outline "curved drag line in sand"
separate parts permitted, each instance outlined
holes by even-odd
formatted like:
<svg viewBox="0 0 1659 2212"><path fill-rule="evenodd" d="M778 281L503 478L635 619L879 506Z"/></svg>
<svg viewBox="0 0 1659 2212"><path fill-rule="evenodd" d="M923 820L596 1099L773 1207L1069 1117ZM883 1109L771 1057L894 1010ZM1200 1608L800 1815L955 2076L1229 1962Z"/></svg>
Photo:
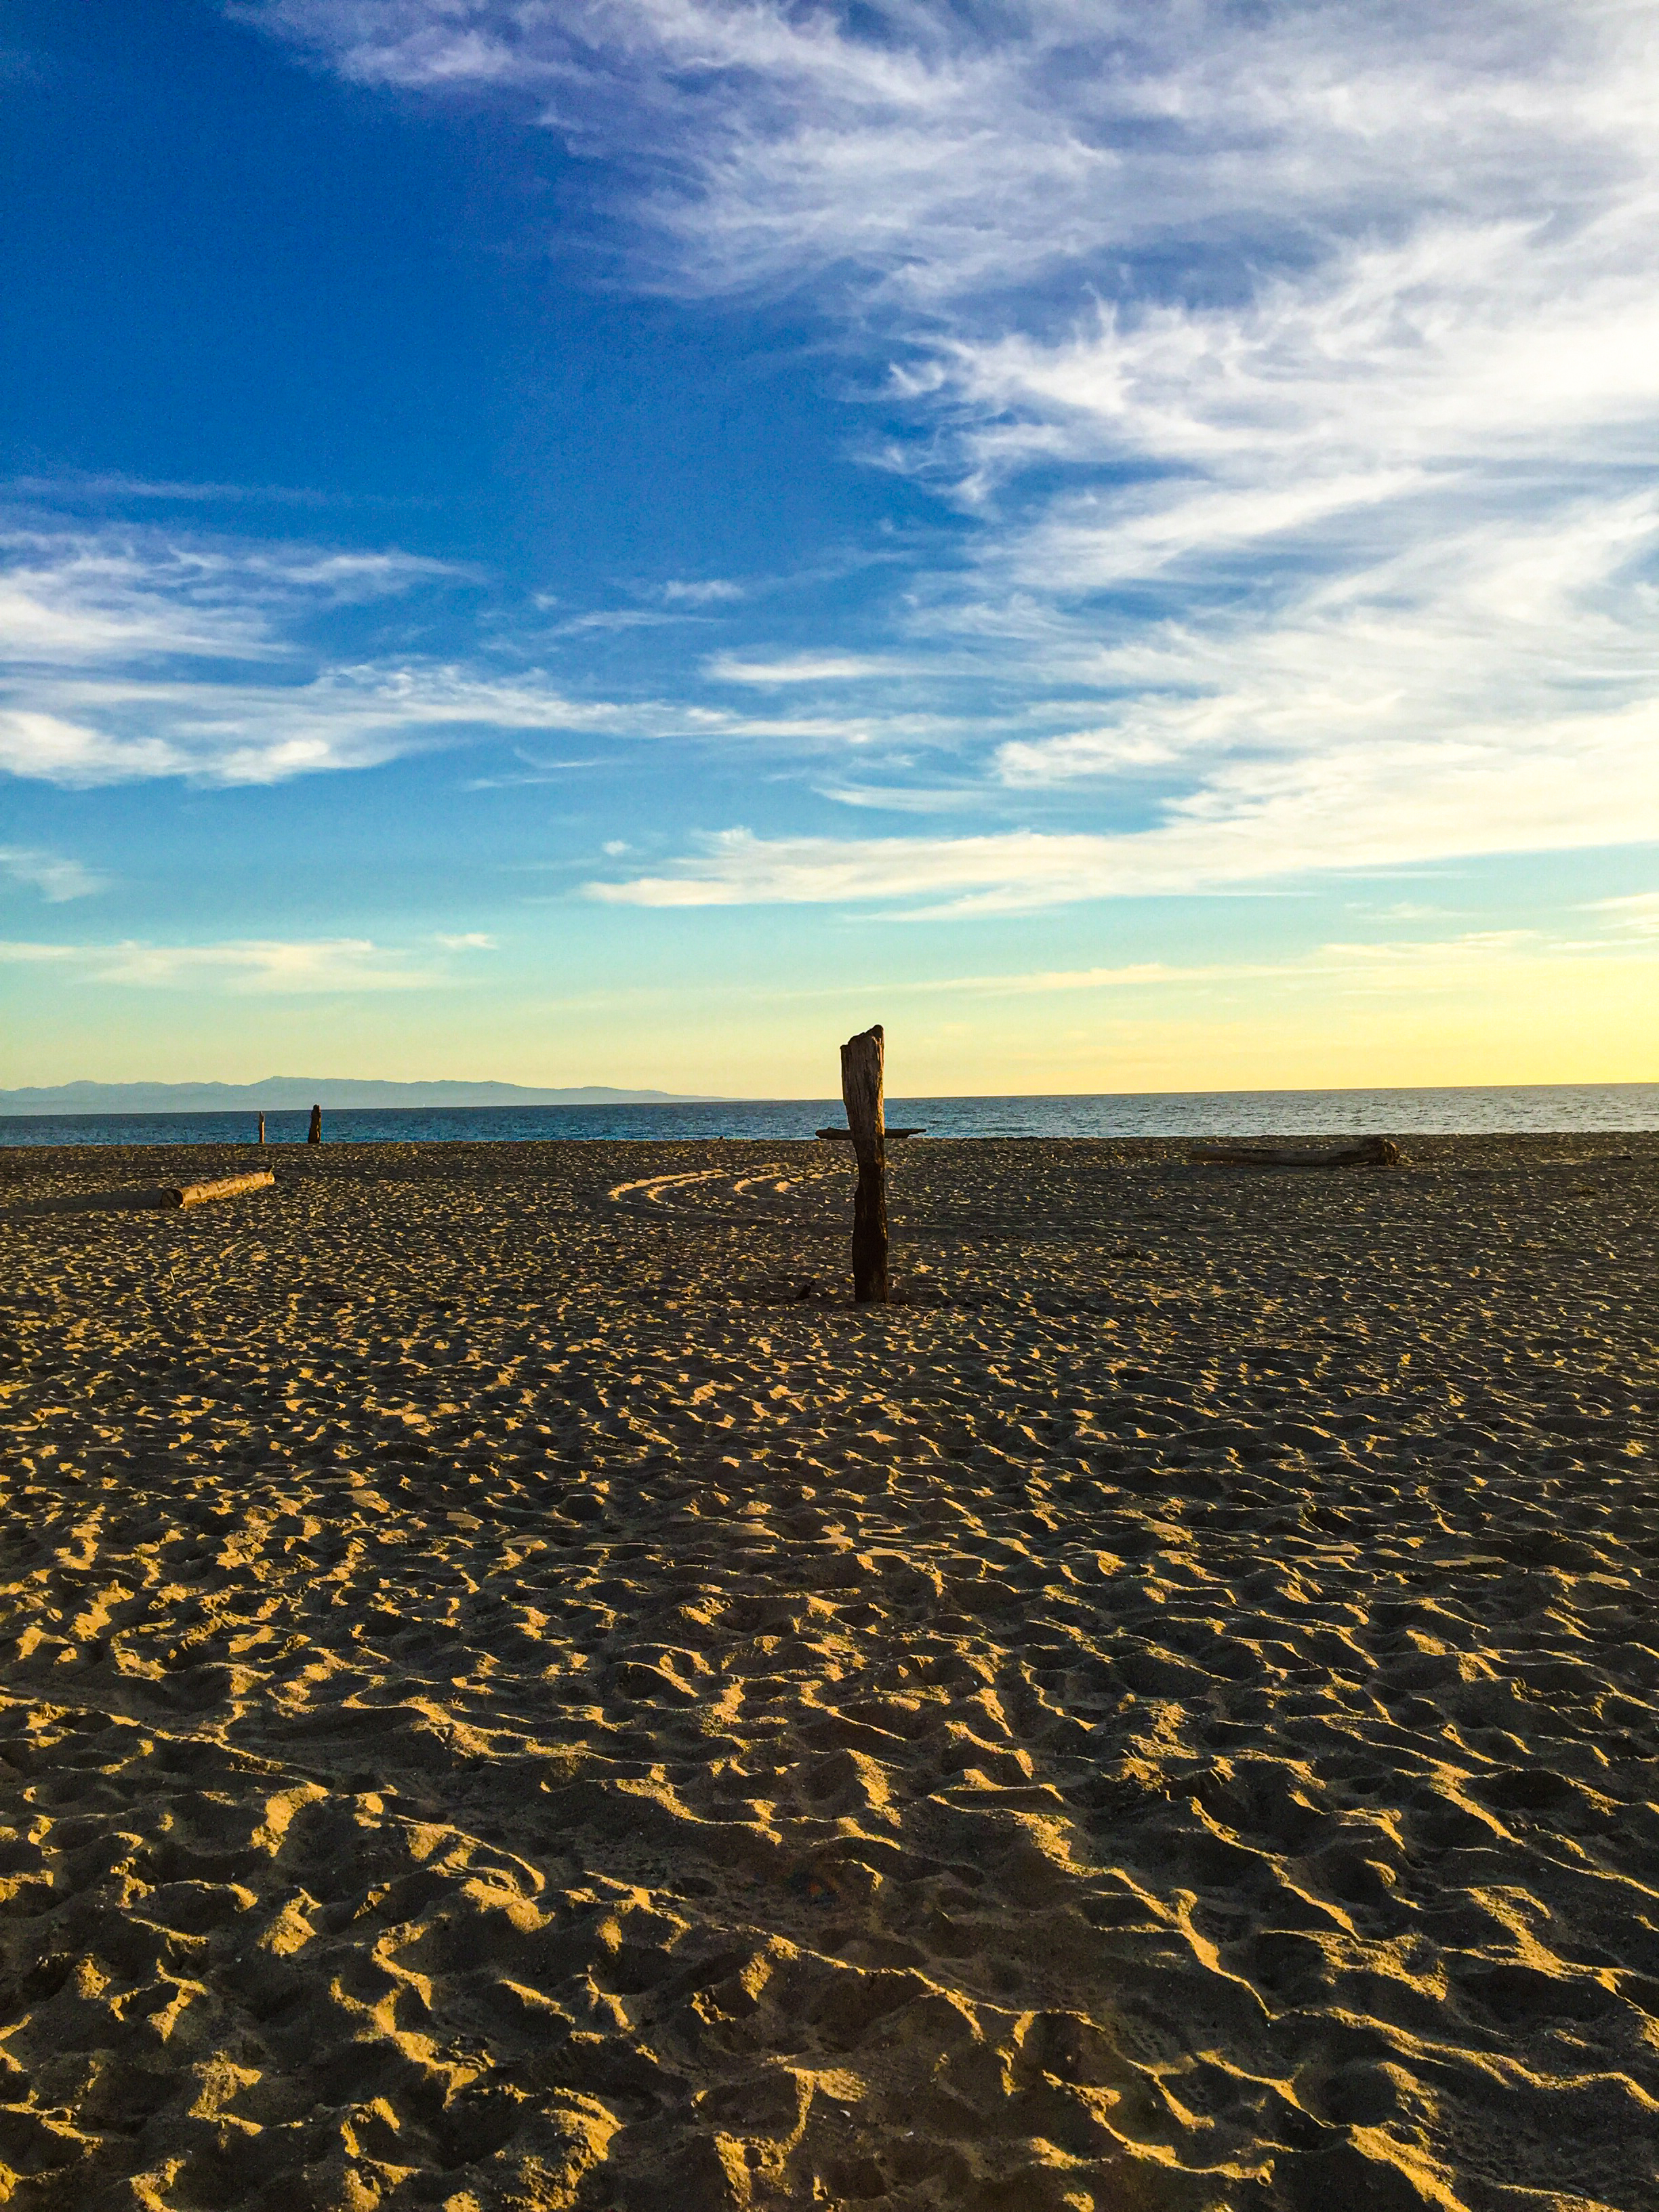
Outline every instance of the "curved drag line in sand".
<svg viewBox="0 0 1659 2212"><path fill-rule="evenodd" d="M811 1192L816 1185L834 1188L846 1178L837 1178L830 1166L805 1174L785 1174L780 1163L772 1162L737 1173L729 1169L672 1173L622 1182L605 1192L606 1203L641 1218L669 1217L679 1222L700 1221L768 1225L799 1221L803 1228L830 1226L830 1218L827 1213L815 1219L794 1208L754 1204L750 1194L763 1189L778 1198ZM721 1186L716 1196L751 1200L743 1210L679 1203L713 1185Z"/></svg>

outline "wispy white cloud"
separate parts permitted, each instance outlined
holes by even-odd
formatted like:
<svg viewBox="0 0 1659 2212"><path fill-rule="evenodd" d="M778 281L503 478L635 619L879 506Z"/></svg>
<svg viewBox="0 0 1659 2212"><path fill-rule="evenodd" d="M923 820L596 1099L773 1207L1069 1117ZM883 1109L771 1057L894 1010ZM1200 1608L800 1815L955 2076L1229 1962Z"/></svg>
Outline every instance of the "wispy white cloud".
<svg viewBox="0 0 1659 2212"><path fill-rule="evenodd" d="M96 893L105 887L106 879L77 860L32 848L0 845L0 872L17 883L34 889L48 903L65 902Z"/></svg>
<svg viewBox="0 0 1659 2212"><path fill-rule="evenodd" d="M364 602L406 591L419 581L456 576L453 565L396 551L369 552L179 538L153 531L15 529L0 533L0 662L73 667L163 658L264 659L287 652L282 623L304 612Z"/></svg>
<svg viewBox="0 0 1659 2212"><path fill-rule="evenodd" d="M81 787L171 775L221 786L275 784L301 775L368 768L454 739L461 732L542 730L628 732L635 725L626 707L571 700L536 676L501 682L455 667L366 665L325 671L308 682L289 684L91 677L32 683L28 695L50 705L0 708L0 769L16 775Z"/></svg>
<svg viewBox="0 0 1659 2212"><path fill-rule="evenodd" d="M1349 911L1392 921L1419 921L1453 918L1468 910L1445 907L1425 901L1407 899L1380 902L1374 901L1355 901L1348 902Z"/></svg>
<svg viewBox="0 0 1659 2212"><path fill-rule="evenodd" d="M188 753L166 739L155 737L120 738L64 716L31 708L0 707L0 769L19 777L81 787L120 781L187 774L191 765Z"/></svg>
<svg viewBox="0 0 1659 2212"><path fill-rule="evenodd" d="M1087 834L1000 833L954 840L911 837L852 841L825 838L762 839L739 829L708 835L696 853L678 861L671 873L587 884L588 896L606 903L672 908L769 903L932 902L923 911L957 913L1024 910L1085 898L1168 888L1155 866L1136 865L1133 841Z"/></svg>
<svg viewBox="0 0 1659 2212"><path fill-rule="evenodd" d="M917 981L896 988L919 992L1024 998L1033 995L1194 987L1280 976L1294 971L1289 963L1180 963L1151 961L1081 969L1049 969Z"/></svg>
<svg viewBox="0 0 1659 2212"><path fill-rule="evenodd" d="M1641 938L1659 936L1659 891L1613 897L1591 902L1586 910L1607 915L1613 927Z"/></svg>
<svg viewBox="0 0 1659 2212"><path fill-rule="evenodd" d="M469 672L382 664L319 669L317 651L298 641L308 620L405 594L419 585L465 580L455 565L402 553L178 537L155 529L35 527L0 532L0 772L74 787L173 776L222 783L271 782L312 770L369 766L427 743L446 726L562 726L546 686L528 703L533 684L492 686Z"/></svg>
<svg viewBox="0 0 1659 2212"><path fill-rule="evenodd" d="M1559 741L1560 724L1582 734L1641 708L1653 696L1649 567L1659 545L1659 501L1644 494L1608 502L1579 499L1547 518L1459 523L1448 502L1438 528L1364 566L1356 562L1285 588L1271 623L1250 611L1146 623L1101 623L1085 637L1073 626L1050 647L1121 695L1099 727L1005 744L998 765L1010 784L1040 784L1184 759L1212 760L1243 750L1282 757L1401 737L1457 743L1508 736L1519 750ZM1610 808L1630 795L1604 786Z"/></svg>
<svg viewBox="0 0 1659 2212"><path fill-rule="evenodd" d="M1057 994L1207 989L1268 981L1366 994L1457 988L1508 970L1607 955L1607 943L1553 939L1540 930L1464 932L1447 938L1325 943L1294 957L1271 961L1225 961L1186 963L1156 961L1078 969L1053 969L916 981L883 988L928 994L937 993L1023 998Z"/></svg>
<svg viewBox="0 0 1659 2212"><path fill-rule="evenodd" d="M671 579L661 586L661 595L666 603L699 606L739 601L744 597L744 587L732 580L721 579L696 580Z"/></svg>
<svg viewBox="0 0 1659 2212"><path fill-rule="evenodd" d="M242 994L295 994L394 992L441 988L451 979L443 967L363 938L313 940L246 939L196 945L166 945L134 942L96 946L0 940L0 964L52 963L88 982L146 988L185 988ZM459 949L484 949L465 943Z"/></svg>
<svg viewBox="0 0 1659 2212"><path fill-rule="evenodd" d="M588 886L591 896L611 902L667 907L762 903L890 902L956 916L1031 910L1084 900L1261 885L1303 871L1389 867L1407 854L1417 859L1582 848L1659 833L1659 701L1605 717L1560 718L1542 726L1524 748L1504 724L1449 741L1370 738L1277 760L1247 759L1218 768L1195 793L1169 805L1156 828L1115 834L1013 831L963 838L761 839L741 829L711 836L667 873Z"/></svg>
<svg viewBox="0 0 1659 2212"><path fill-rule="evenodd" d="M559 783L570 772L595 770L612 765L610 757L603 754L571 759L538 760L515 748L514 757L520 765L496 774L467 778L462 788L471 792L539 787Z"/></svg>
<svg viewBox="0 0 1659 2212"><path fill-rule="evenodd" d="M329 495L312 489L223 483L146 479L117 472L70 472L49 477L21 475L0 481L0 498L40 501L54 510L82 502L98 504L125 501L183 504L252 503L313 507L329 504Z"/></svg>
<svg viewBox="0 0 1659 2212"><path fill-rule="evenodd" d="M984 810L989 796L982 787L970 785L946 787L931 786L869 785L842 781L816 786L818 795L832 802L862 810L926 815Z"/></svg>
<svg viewBox="0 0 1659 2212"><path fill-rule="evenodd" d="M873 456L921 477L975 519L969 571L918 580L895 654L731 650L704 668L723 683L852 682L902 668L913 689L970 641L1004 693L1041 702L1059 684L1085 702L1077 715L934 717L927 741L994 764L981 788L1003 814L1064 788L1093 836L716 842L667 873L596 894L672 905L750 898L944 896L955 912L1261 879L1291 871L1658 838L1652 653L1659 514L1644 478L1659 418L1659 143L1651 129L1659 58L1642 0L1495 0L1483 8L1216 0L1026 0L1018 10L895 0L853 11L765 0L595 0L559 9L503 0L266 0L238 11L360 82L478 97L567 135L633 216L633 278L686 294L808 289L851 347L886 362L886 395L928 433ZM813 738L805 720L696 725L739 742L906 744L895 718L853 717ZM1113 832L1126 786L1147 831Z"/></svg>
<svg viewBox="0 0 1659 2212"><path fill-rule="evenodd" d="M464 665L374 664L326 669L306 683L282 684L91 676L30 679L24 693L34 704L0 707L0 771L77 787L173 775L215 785L275 784L301 775L368 768L471 736L545 731L699 747L784 749L801 757L843 757L880 738L893 745L950 726L937 716L750 715L659 699L627 701L574 698L538 670L504 678ZM524 770L474 778L471 788L492 788L532 782L601 762L586 759L526 762Z"/></svg>
<svg viewBox="0 0 1659 2212"><path fill-rule="evenodd" d="M385 950L368 939L340 939L305 942L253 940L204 946L124 945L103 950L87 962L90 981L114 984L168 988L215 982L229 991L276 994L428 989L443 979L430 969L409 965L407 956Z"/></svg>
<svg viewBox="0 0 1659 2212"><path fill-rule="evenodd" d="M580 638L584 635L660 628L694 619L689 615L653 608L597 610L569 617L549 627L542 635L550 639Z"/></svg>
<svg viewBox="0 0 1659 2212"><path fill-rule="evenodd" d="M1082 12L1067 0L967 11L930 0L890 0L854 11L766 0L591 0L572 8L525 7L520 0L254 0L234 12L313 51L356 82L512 99L588 153L635 163L634 208L663 242L662 280L719 289L836 272L927 308L1030 284L1034 276L1206 235L1232 258L1296 225L1304 239L1399 231L1419 210L1461 207L1486 217L1576 218L1597 208L1644 155L1652 61L1646 9L1632 0L1495 0L1474 17L1414 0L1366 9L1341 0L1244 8L1221 0L1109 0Z"/></svg>
<svg viewBox="0 0 1659 2212"><path fill-rule="evenodd" d="M704 664L704 672L711 680L735 684L775 685L860 681L907 672L904 662L882 656L808 652L771 659L756 659L727 653L714 656Z"/></svg>
<svg viewBox="0 0 1659 2212"><path fill-rule="evenodd" d="M313 773L364 769L471 736L538 731L835 752L937 724L937 718L752 714L671 698L582 698L534 667L504 675L473 657L453 662L385 657L334 663L303 635L313 617L408 593L419 586L468 586L475 580L455 565L404 554L179 537L158 530L31 527L0 533L0 772L76 788L169 776L221 785L269 784ZM638 608L571 618L556 634L694 621L690 605L727 587L678 586L680 611ZM853 672L855 664L834 659L814 669L780 662L757 683ZM481 787L524 778L479 778Z"/></svg>

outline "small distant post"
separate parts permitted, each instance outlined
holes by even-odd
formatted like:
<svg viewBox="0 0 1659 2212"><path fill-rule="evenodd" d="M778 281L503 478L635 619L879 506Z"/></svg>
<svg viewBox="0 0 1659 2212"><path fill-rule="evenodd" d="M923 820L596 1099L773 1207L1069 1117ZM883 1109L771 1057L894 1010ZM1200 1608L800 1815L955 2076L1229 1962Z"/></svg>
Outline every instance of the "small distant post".
<svg viewBox="0 0 1659 2212"><path fill-rule="evenodd" d="M862 1304L890 1302L884 1146L884 1030L878 1024L849 1039L841 1048L842 1094L858 1166L853 1241L853 1267L855 1299Z"/></svg>
<svg viewBox="0 0 1659 2212"><path fill-rule="evenodd" d="M258 1116L258 1131L257 1142L261 1147L266 1144L266 1134L265 1118L263 1113Z"/></svg>
<svg viewBox="0 0 1659 2212"><path fill-rule="evenodd" d="M322 1120L320 1105L313 1103L311 1111L307 1142L310 1145L317 1146L322 1143Z"/></svg>

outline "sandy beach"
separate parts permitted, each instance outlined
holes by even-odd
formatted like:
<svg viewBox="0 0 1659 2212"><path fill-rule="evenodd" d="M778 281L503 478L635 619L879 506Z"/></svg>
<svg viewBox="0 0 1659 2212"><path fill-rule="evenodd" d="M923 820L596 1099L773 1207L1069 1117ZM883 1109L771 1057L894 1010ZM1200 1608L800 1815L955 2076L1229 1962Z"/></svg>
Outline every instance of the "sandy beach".
<svg viewBox="0 0 1659 2212"><path fill-rule="evenodd" d="M1401 1170L1317 1172L1193 1166L1180 1143L962 1142L895 1147L895 1267L904 1303L854 1309L845 1280L852 1162L831 1145L523 1145L0 1152L5 1619L0 1638L0 2197L40 2211L350 2212L857 2208L857 2212L1650 2211L1659 2201L1659 1502L1655 1412L1656 1137L1418 1139ZM276 1188L179 1212L61 1201L270 1164Z"/></svg>

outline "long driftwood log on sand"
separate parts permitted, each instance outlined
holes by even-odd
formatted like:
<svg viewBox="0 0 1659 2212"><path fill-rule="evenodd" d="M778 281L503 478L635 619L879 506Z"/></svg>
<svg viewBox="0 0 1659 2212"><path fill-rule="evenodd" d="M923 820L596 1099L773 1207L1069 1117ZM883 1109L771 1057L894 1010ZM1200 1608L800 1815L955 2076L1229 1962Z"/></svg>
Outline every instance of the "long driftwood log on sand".
<svg viewBox="0 0 1659 2212"><path fill-rule="evenodd" d="M272 1171L263 1170L230 1177L166 1188L165 1197L177 1206L185 1206L275 1185L276 1177Z"/></svg>
<svg viewBox="0 0 1659 2212"><path fill-rule="evenodd" d="M1190 1156L1194 1162L1261 1166L1324 1168L1354 1165L1398 1166L1403 1157L1394 1141L1376 1135L1334 1146L1275 1146L1220 1144L1197 1147Z"/></svg>

